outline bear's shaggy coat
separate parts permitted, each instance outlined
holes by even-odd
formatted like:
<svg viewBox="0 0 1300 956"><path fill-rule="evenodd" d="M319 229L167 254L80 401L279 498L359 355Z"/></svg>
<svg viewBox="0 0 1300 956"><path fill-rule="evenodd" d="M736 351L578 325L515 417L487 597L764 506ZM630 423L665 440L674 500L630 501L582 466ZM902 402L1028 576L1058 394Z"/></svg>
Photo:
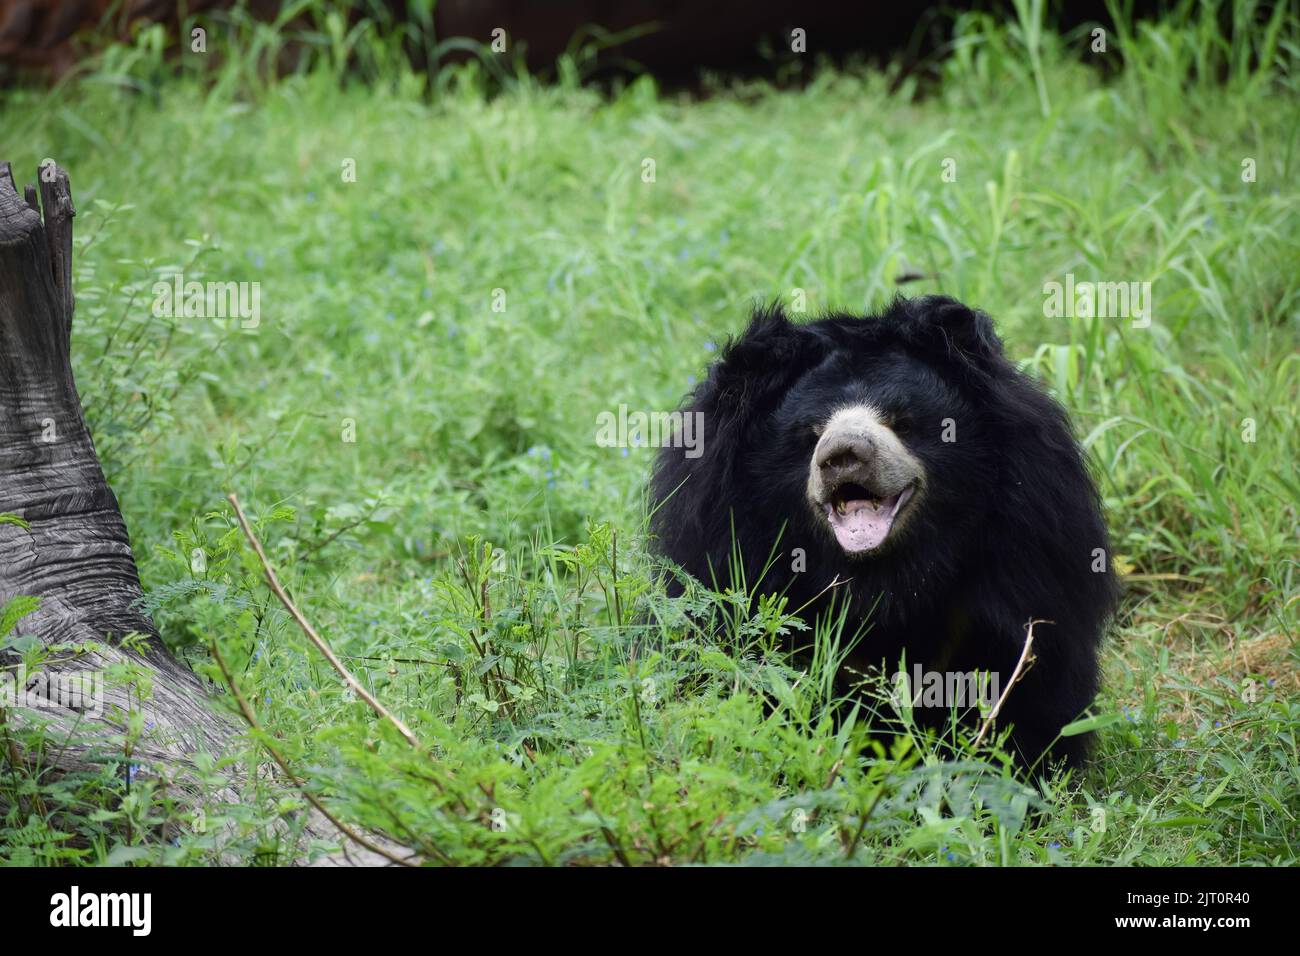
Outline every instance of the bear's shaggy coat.
<svg viewBox="0 0 1300 956"><path fill-rule="evenodd" d="M1076 763L1085 755L1087 736L1057 736L1091 704L1098 687L1098 647L1118 594L1099 500L1062 407L1008 361L988 317L944 296L895 301L883 314L863 317L838 314L805 324L791 323L778 306L757 311L744 335L730 343L682 409L703 414L703 452L696 459L671 446L660 450L651 482L652 531L659 551L695 578L719 588L746 584L754 594L782 593L806 620L849 604L847 635L864 632L847 664L857 671L884 665L891 675L905 654L907 667L948 674L991 670L1005 686L1022 651L1028 620L1051 621L1034 626L1035 663L1009 696L998 722L1013 724L1012 744L1030 766L1044 754ZM825 459L823 434L837 410L863 425ZM742 555L742 568L733 567L733 547Z"/></svg>

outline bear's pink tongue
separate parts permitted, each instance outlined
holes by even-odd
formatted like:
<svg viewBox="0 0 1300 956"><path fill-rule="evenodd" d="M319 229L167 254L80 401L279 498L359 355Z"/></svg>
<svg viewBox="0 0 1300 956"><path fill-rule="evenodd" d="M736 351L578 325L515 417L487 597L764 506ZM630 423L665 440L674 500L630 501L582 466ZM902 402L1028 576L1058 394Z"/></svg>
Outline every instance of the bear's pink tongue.
<svg viewBox="0 0 1300 956"><path fill-rule="evenodd" d="M874 550L884 541L900 508L910 495L912 489L908 488L895 496L877 501L856 499L845 501L839 509L833 505L827 505L829 522L838 542L846 552L853 553Z"/></svg>

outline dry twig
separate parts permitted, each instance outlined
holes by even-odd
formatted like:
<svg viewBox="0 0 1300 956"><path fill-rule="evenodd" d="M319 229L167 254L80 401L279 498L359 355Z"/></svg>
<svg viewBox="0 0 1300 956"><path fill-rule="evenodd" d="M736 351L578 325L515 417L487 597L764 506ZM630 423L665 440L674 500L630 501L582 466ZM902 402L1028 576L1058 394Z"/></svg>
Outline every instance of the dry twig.
<svg viewBox="0 0 1300 956"><path fill-rule="evenodd" d="M1000 712L1012 689L1025 675L1036 659L1032 652L1034 636L1034 625L1039 624L1052 624L1056 622L1036 619L1030 619L1025 626L1027 634L1021 654L1010 679L992 710L985 719L975 740L973 746L978 749Z"/></svg>
<svg viewBox="0 0 1300 956"><path fill-rule="evenodd" d="M235 494L231 493L227 496L234 509L239 524L262 565L269 587L295 620L312 643L317 647L348 686L372 708L379 716L393 725L410 746L419 750L424 749L419 740L400 718L393 714L366 689L357 680L342 663L324 639L319 635L294 604L282 587L259 541L253 532Z"/></svg>

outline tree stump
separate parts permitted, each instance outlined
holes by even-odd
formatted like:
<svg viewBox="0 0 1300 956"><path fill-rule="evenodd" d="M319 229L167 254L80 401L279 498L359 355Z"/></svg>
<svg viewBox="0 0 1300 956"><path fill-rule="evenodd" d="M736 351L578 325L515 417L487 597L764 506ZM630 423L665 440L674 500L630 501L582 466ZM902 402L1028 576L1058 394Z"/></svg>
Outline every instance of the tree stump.
<svg viewBox="0 0 1300 956"><path fill-rule="evenodd" d="M144 732L133 742L129 762L133 773L155 775L183 791L195 789L195 753L222 755L244 728L231 716L213 705L201 679L167 652L149 618L138 608L143 595L125 523L101 467L82 412L69 358L73 315L72 269L72 220L75 214L66 172L51 163L38 169L39 192L29 184L20 198L7 161L0 164L0 514L14 514L23 524L0 522L0 607L19 595L39 599L39 608L18 620L14 634L35 637L59 659L26 687L15 713L20 721L43 723L59 751L40 755L0 753L0 760L65 770L92 768L107 757L122 760L130 715L144 711ZM131 663L147 677L151 693L143 700L138 683L95 680L109 667ZM306 834L338 839L332 827L313 810ZM102 688L93 703L67 692L79 679L82 687ZM376 855L353 850L342 863L388 862ZM19 662L15 654L0 652L0 666L13 673ZM231 797L240 781L231 776Z"/></svg>

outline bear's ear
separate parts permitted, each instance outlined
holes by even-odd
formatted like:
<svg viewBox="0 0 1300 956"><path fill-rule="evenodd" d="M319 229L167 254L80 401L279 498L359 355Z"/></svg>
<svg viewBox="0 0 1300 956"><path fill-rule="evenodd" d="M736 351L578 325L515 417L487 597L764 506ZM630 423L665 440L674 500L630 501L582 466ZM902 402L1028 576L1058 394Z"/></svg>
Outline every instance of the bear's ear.
<svg viewBox="0 0 1300 956"><path fill-rule="evenodd" d="M771 407L795 378L822 354L816 334L806 326L791 323L778 303L756 309L747 329L725 347L721 358L708 369L708 376L697 389L690 407L703 412L720 428L730 428L747 423L766 408Z"/></svg>
<svg viewBox="0 0 1300 956"><path fill-rule="evenodd" d="M780 365L792 358L803 337L803 330L790 322L778 302L754 310L747 330L727 345L717 366L717 371L727 378L742 377Z"/></svg>
<svg viewBox="0 0 1300 956"><path fill-rule="evenodd" d="M718 362L711 368L708 383L718 410L730 418L739 418L757 409L764 396L780 392L794 376L820 355L816 335L804 326L791 323L778 303L756 309L746 331L728 344Z"/></svg>
<svg viewBox="0 0 1300 956"><path fill-rule="evenodd" d="M948 296L927 296L908 301L906 307L919 335L932 348L940 349L950 357L983 371L988 371L1003 359L1003 345L994 330L991 318L983 312L971 309Z"/></svg>

